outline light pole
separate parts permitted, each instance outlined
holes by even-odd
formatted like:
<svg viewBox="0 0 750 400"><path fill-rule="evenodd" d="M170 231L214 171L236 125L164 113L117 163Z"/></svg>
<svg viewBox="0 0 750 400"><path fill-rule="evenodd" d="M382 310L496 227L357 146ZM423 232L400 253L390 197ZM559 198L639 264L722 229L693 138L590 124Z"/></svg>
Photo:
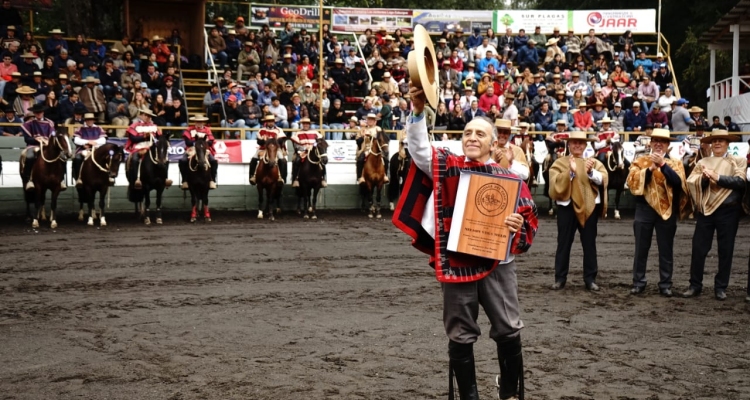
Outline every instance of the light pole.
<svg viewBox="0 0 750 400"><path fill-rule="evenodd" d="M323 1L325 0L319 0L319 24L318 57L319 61L318 84L319 82L318 99L320 100L319 113L319 129L323 129L323 120L322 97L322 92L324 88L324 79L323 79L325 70L324 69L323 45L324 41L323 32L323 16L324 12Z"/></svg>
<svg viewBox="0 0 750 400"><path fill-rule="evenodd" d="M661 51L661 20L662 2L663 1L659 0L658 7L658 18L657 22L658 26L657 31L658 29L657 38L657 53Z"/></svg>

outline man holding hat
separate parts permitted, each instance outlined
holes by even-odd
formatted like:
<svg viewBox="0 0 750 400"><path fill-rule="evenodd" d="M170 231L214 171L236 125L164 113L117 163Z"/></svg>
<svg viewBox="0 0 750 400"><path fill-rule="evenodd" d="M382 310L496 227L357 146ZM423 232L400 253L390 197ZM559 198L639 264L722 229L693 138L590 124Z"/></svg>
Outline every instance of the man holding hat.
<svg viewBox="0 0 750 400"><path fill-rule="evenodd" d="M0 119L0 123L13 123L22 124L23 120L17 116L13 108L8 106L4 111L4 116ZM15 137L22 136L22 131L21 127L9 126L0 127L0 136L12 137L17 136Z"/></svg>
<svg viewBox="0 0 750 400"><path fill-rule="evenodd" d="M447 251L446 247L459 178L462 170L467 170L509 177L516 177L508 170L502 168L492 160L492 154L497 144L497 132L492 122L483 117L477 117L467 124L462 136L463 156L430 146L424 112L426 99L422 90L412 86L409 92L414 106L406 129L408 147L413 161L405 187L393 217L393 224L413 238L415 247L430 255L430 262L442 287L444 327L449 340L448 347L450 361L449 380L455 377L461 399L479 399L473 347L480 334L477 315L480 303L491 323L490 337L496 342L500 370L498 395L500 399L523 398L523 364L520 331L523 327L517 293L515 256L527 252L533 241L538 225L536 208L527 186L522 183L519 203L514 212L503 221L513 234L509 259L502 262Z"/></svg>
<svg viewBox="0 0 750 400"><path fill-rule="evenodd" d="M319 132L310 129L311 123L310 118L304 117L300 121L301 130L294 133L291 138L295 148L296 152L293 158L292 173L293 187L299 187L299 171L301 164L305 159L313 148L317 146L317 140L324 138ZM321 184L322 187L327 187L326 178L326 169L327 159L325 155L321 153L321 157L324 157L320 165L322 169L323 177Z"/></svg>
<svg viewBox="0 0 750 400"><path fill-rule="evenodd" d="M388 149L388 144L389 138L377 124L377 115L373 113L369 113L366 117L366 126L361 129L356 138L356 142L358 147L356 167L357 169L357 185L365 182L362 176L366 157L369 153L369 149L367 146L370 140L382 140L384 143L381 148L381 153L380 157L382 157L386 173L384 179L384 183L388 183L389 179L387 173L389 170L389 163L390 159ZM371 138L368 140L365 138Z"/></svg>
<svg viewBox="0 0 750 400"><path fill-rule="evenodd" d="M276 117L272 114L268 114L262 118L264 126L259 130L257 142L258 146L258 150L255 155L251 160L249 173L250 177L249 181L252 185L256 185L256 170L259 159L265 155L266 148L265 144L265 140L286 138L286 134L279 128L275 125ZM277 153L279 172L279 182L286 182L287 170L286 147L281 147Z"/></svg>
<svg viewBox="0 0 750 400"><path fill-rule="evenodd" d="M688 208L689 202L685 174L681 160L669 159L668 150L671 139L668 129L657 128L653 130L650 140L651 151L636 158L631 165L627 179L628 186L635 199L636 208L634 225L635 245L633 272L633 287L629 293L636 295L644 292L646 285L646 270L652 235L655 229L659 256L659 270L660 280L658 285L660 294L666 297L672 297L673 248L678 218L684 218L689 212Z"/></svg>
<svg viewBox="0 0 750 400"><path fill-rule="evenodd" d="M558 158L550 168L549 173L550 182L549 189L549 196L558 205L557 227L557 248L555 258L555 282L552 286L551 290L559 290L565 287L570 264L570 254L577 230L580 234L583 251L583 278L587 290L598 291L599 287L596 282L598 270L596 246L597 226L599 215L603 217L607 209L607 194L608 176L604 165L594 158L583 159L583 154L586 148L586 143L595 140L588 138L585 132L575 131L569 134L568 141L569 155Z"/></svg>
<svg viewBox="0 0 750 400"><path fill-rule="evenodd" d="M27 146L24 152L25 156L25 162L23 162L23 179L29 179L25 189L30 190L34 188L32 172L33 166L36 160L36 154L39 150L40 143L46 145L50 137L56 136L55 126L54 122L44 117L45 106L41 104L35 104L28 110L35 115L21 126L23 134L24 140ZM61 183L61 190L67 189L64 179Z"/></svg>
<svg viewBox="0 0 750 400"><path fill-rule="evenodd" d="M134 189L141 189L142 185L139 172L141 160L140 150L149 149L162 133L152 121L152 118L156 116L149 110L145 108L140 108L138 117L129 127L126 132L127 140L125 146L125 151L129 152L128 163L129 180L134 183ZM172 179L165 179L165 187L171 187L172 183ZM169 161L165 164L168 171Z"/></svg>
<svg viewBox="0 0 750 400"><path fill-rule="evenodd" d="M715 130L707 137L701 138L701 143L710 144L713 155L698 160L687 181L688 190L693 202L696 224L693 236L690 275L690 285L687 291L683 293L683 297L699 296L703 288L702 284L706 257L711 248L711 243L716 230L718 246L718 272L715 277L714 284L715 299L725 301L731 271L735 240L742 211L743 194L746 186L747 168L746 156L733 156L727 153L730 142L738 142L740 138L723 130Z"/></svg>
<svg viewBox="0 0 750 400"><path fill-rule="evenodd" d="M89 156L89 152L95 150L95 148L106 144L107 134L103 129L95 124L96 116L92 113L86 113L83 118L85 124L80 126L74 131L74 144L76 145L75 156L73 160L72 171L73 178L76 182L76 188L82 187L83 183L80 177L80 172L84 159Z"/></svg>
<svg viewBox="0 0 750 400"><path fill-rule="evenodd" d="M205 138L208 151L208 155L211 172L211 180L209 183L209 189L217 189L216 181L218 166L215 156L215 151L214 147L215 139L211 131L210 127L206 126L208 118L201 114L197 114L189 118L193 124L184 131L182 136L184 141L186 150L183 156L178 163L182 179L181 190L188 190L189 186L186 178L189 165L188 166L189 156L195 155L194 144L196 138Z"/></svg>

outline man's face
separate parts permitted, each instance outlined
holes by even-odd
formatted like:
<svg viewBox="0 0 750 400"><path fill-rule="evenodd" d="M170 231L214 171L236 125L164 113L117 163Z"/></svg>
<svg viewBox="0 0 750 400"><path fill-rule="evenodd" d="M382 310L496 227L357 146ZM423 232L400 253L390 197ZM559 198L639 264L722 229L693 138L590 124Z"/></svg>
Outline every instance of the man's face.
<svg viewBox="0 0 750 400"><path fill-rule="evenodd" d="M150 74L154 74L155 70L155 67L152 65L151 65L147 67L147 72Z"/></svg>
<svg viewBox="0 0 750 400"><path fill-rule="evenodd" d="M711 140L711 148L715 157L723 157L725 153L726 153L728 149L729 141L725 139L721 138L716 138Z"/></svg>
<svg viewBox="0 0 750 400"><path fill-rule="evenodd" d="M543 112L547 112L549 108L549 104L547 103L542 103L541 108L541 109Z"/></svg>
<svg viewBox="0 0 750 400"><path fill-rule="evenodd" d="M264 86L264 93L270 93L270 86Z"/></svg>
<svg viewBox="0 0 750 400"><path fill-rule="evenodd" d="M377 120L374 118L367 118L366 122L368 127L372 127L376 125Z"/></svg>
<svg viewBox="0 0 750 400"><path fill-rule="evenodd" d="M657 154L662 155L666 154L667 149L669 145L669 141L665 139L659 138L652 138L650 144L652 151Z"/></svg>
<svg viewBox="0 0 750 400"><path fill-rule="evenodd" d="M524 37L525 35L525 31L526 30L523 29L519 30L519 35L520 37Z"/></svg>
<svg viewBox="0 0 750 400"><path fill-rule="evenodd" d="M586 141L582 140L569 140L568 143L571 152L574 157L579 158L583 155L583 153L586 148Z"/></svg>
<svg viewBox="0 0 750 400"><path fill-rule="evenodd" d="M633 109L633 112L637 114L640 113L641 109L640 111L640 106L637 106L638 103L634 103L634 105L632 109Z"/></svg>
<svg viewBox="0 0 750 400"><path fill-rule="evenodd" d="M595 36L595 31L592 29L590 29L589 32L589 36L591 37Z"/></svg>
<svg viewBox="0 0 750 400"><path fill-rule="evenodd" d="M506 36L512 36L512 30L509 28L507 28L506 31Z"/></svg>
<svg viewBox="0 0 750 400"><path fill-rule="evenodd" d="M366 109L370 109L372 106L372 101L368 99L368 100L365 101L364 108Z"/></svg>
<svg viewBox="0 0 750 400"><path fill-rule="evenodd" d="M535 34L540 34L540 27L535 27Z"/></svg>
<svg viewBox="0 0 750 400"><path fill-rule="evenodd" d="M491 153L497 145L498 142L492 138L492 125L488 122L482 119L473 119L465 127L462 137L462 146L464 155L471 160L476 161L485 162L489 157Z"/></svg>
<svg viewBox="0 0 750 400"><path fill-rule="evenodd" d="M477 110L478 105L477 101L472 101L471 104L471 109L475 111Z"/></svg>
<svg viewBox="0 0 750 400"><path fill-rule="evenodd" d="M486 54L486 59L489 60L492 58L492 53L491 51L487 51Z"/></svg>
<svg viewBox="0 0 750 400"><path fill-rule="evenodd" d="M280 103L280 101L281 100L277 99L273 101L272 100L272 104L274 107L278 107Z"/></svg>
<svg viewBox="0 0 750 400"><path fill-rule="evenodd" d="M486 90L486 92L488 97L492 97L494 94L494 88L491 86L489 86Z"/></svg>
<svg viewBox="0 0 750 400"><path fill-rule="evenodd" d="M5 116L8 121L11 121L15 119L15 113L13 112L7 112L6 111Z"/></svg>
<svg viewBox="0 0 750 400"><path fill-rule="evenodd" d="M497 138L497 146L500 147L505 147L509 140L510 134L511 133L502 132L498 131Z"/></svg>

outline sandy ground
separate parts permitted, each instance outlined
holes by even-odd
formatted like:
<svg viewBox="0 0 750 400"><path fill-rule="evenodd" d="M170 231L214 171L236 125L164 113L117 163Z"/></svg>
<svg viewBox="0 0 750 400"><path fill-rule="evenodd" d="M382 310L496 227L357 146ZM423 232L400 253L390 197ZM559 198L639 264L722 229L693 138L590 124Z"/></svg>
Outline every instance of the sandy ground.
<svg viewBox="0 0 750 400"><path fill-rule="evenodd" d="M444 399L447 393L447 340L442 329L440 288L423 257L388 220L370 221L360 213L326 213L315 223L286 214L273 223L256 220L246 213L214 213L214 223L190 225L183 214L165 216L165 226L144 227L128 215L110 215L107 229L89 228L68 217L60 219L60 229L34 231L19 221L3 218L0 230L0 399ZM566 290L552 293L555 221L545 215L530 253L518 259L521 304L523 309L527 394L529 399L750 399L750 311L744 302L750 229L745 221L740 227L728 300L720 303L710 295L717 261L714 249L709 256L704 296L696 299L662 298L656 293L655 242L650 261L648 294L635 298L629 295L633 252L632 217L599 223L600 294L583 290L580 244L574 245L572 270ZM475 347L482 398L492 399L494 374L498 373L494 343L484 335ZM678 229L674 279L676 292L686 289L693 222L683 222ZM481 325L487 333L490 325L482 315Z"/></svg>

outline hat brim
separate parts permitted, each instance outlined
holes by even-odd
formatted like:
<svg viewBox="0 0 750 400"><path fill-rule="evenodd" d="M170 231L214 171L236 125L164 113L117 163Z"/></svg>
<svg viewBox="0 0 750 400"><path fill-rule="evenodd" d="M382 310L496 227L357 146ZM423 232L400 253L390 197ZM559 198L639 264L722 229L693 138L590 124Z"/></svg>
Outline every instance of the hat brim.
<svg viewBox="0 0 750 400"><path fill-rule="evenodd" d="M730 135L725 135L717 136L709 135L705 137L701 138L700 142L703 144L710 144L713 139L724 139L728 141L729 142L738 142L742 140L739 136L728 134Z"/></svg>
<svg viewBox="0 0 750 400"><path fill-rule="evenodd" d="M413 32L414 42L415 43L413 53L408 59L408 70L414 86L422 89L429 104L432 108L437 108L439 101L438 91L439 87L438 74L438 65L435 51L433 43L426 29L421 25L416 25Z"/></svg>

